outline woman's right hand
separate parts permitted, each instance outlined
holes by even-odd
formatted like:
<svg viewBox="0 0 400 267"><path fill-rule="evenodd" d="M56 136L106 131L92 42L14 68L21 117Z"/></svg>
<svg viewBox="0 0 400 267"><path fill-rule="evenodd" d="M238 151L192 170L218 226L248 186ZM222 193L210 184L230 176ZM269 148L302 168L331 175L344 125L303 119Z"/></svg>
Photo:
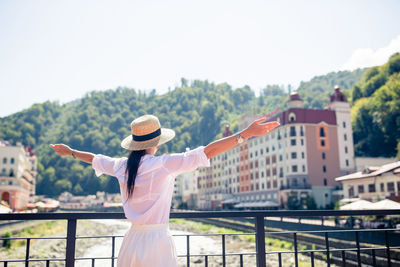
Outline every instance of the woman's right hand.
<svg viewBox="0 0 400 267"><path fill-rule="evenodd" d="M72 154L72 149L68 146L64 144L50 144L50 147L54 149L60 156L71 156Z"/></svg>
<svg viewBox="0 0 400 267"><path fill-rule="evenodd" d="M262 136L267 134L274 129L280 125L280 123L276 121L269 122L263 123L264 120L265 122L265 117L263 117L256 120L252 123L245 129L241 132L242 137L246 139L251 137L258 136Z"/></svg>

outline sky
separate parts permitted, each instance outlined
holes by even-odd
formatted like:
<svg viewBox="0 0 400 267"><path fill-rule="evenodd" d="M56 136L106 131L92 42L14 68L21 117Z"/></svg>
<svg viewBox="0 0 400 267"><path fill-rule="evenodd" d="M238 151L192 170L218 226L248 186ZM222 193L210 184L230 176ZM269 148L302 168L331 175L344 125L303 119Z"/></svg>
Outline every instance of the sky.
<svg viewBox="0 0 400 267"><path fill-rule="evenodd" d="M181 77L191 80L200 79L218 83L227 82L235 88L248 85L257 92L268 84L292 85L296 87L302 81L334 71L347 70L384 64L392 53L400 50L400 1L394 0L309 0L305 1L231 0L148 0L144 1L54 0L1 0L0 5L0 118L48 100L65 103L81 97L90 91L112 89L122 86L144 90L156 89L160 95L179 85Z"/></svg>

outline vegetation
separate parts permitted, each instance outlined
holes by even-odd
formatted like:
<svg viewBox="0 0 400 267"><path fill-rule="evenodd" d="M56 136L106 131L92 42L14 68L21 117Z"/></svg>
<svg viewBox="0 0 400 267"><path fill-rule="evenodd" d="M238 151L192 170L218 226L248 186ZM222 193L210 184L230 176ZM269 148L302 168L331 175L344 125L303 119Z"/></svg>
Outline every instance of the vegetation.
<svg viewBox="0 0 400 267"><path fill-rule="evenodd" d="M352 101L353 106L351 112L354 136L355 152L357 155L368 156L376 156L393 157L400 152L400 53L397 53L390 57L389 61L385 65L369 68L364 74L360 82L354 86Z"/></svg>
<svg viewBox="0 0 400 267"><path fill-rule="evenodd" d="M352 72L348 71L331 72L325 75L313 77L309 82L301 82L299 87L297 91L305 102L305 107L308 108L323 109L327 104L332 93L333 88L337 85L341 88L341 90L347 97L350 101L351 95L351 90L354 84L360 81L365 69L358 69Z"/></svg>

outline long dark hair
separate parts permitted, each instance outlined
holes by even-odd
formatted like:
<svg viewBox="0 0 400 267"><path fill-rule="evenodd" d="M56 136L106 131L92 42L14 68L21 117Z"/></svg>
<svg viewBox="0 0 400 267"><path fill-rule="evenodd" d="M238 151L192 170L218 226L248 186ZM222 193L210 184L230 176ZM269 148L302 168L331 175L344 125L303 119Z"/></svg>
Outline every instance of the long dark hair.
<svg viewBox="0 0 400 267"><path fill-rule="evenodd" d="M146 151L144 150L139 150L137 151L132 151L129 156L127 163L126 173L128 174L127 187L127 192L128 196L127 199L131 198L130 197L133 193L135 182L140 161L143 155L145 155Z"/></svg>

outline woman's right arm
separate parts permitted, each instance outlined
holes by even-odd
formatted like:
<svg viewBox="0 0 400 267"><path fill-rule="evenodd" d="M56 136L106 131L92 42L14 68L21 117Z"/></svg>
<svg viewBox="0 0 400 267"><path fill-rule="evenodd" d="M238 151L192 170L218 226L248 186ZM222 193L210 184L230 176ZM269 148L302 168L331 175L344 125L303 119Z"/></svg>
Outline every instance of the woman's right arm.
<svg viewBox="0 0 400 267"><path fill-rule="evenodd" d="M87 163L92 164L94 156L95 156L93 153L75 150L64 144L50 144L50 147L54 149L60 156L71 156L82 161Z"/></svg>
<svg viewBox="0 0 400 267"><path fill-rule="evenodd" d="M251 137L258 136L262 136L268 133L278 126L279 126L279 123L275 121L266 123L261 123L266 120L264 117L256 120L245 129L239 133L243 139L247 139ZM237 134L231 136L220 139L211 143L204 148L204 152L209 159L218 155L232 148L238 144Z"/></svg>

